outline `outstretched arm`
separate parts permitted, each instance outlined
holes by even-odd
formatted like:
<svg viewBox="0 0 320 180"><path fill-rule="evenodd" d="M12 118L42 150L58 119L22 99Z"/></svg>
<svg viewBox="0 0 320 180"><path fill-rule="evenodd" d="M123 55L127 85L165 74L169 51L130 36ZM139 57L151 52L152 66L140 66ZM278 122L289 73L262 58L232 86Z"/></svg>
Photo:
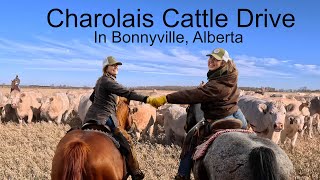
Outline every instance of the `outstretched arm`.
<svg viewBox="0 0 320 180"><path fill-rule="evenodd" d="M119 96L124 97L130 100L134 100L142 102L146 102L147 96L142 95L137 93L132 90L129 90L120 84L116 82L108 81L103 82L106 83L105 86L106 87L108 87L108 91Z"/></svg>

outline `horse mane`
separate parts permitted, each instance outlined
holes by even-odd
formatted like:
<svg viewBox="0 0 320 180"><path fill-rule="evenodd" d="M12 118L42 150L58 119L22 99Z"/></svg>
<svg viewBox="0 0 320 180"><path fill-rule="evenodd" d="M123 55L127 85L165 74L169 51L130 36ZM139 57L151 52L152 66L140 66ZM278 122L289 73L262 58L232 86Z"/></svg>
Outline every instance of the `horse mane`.
<svg viewBox="0 0 320 180"><path fill-rule="evenodd" d="M64 155L65 159L68 159L68 161L62 164L66 165L63 167L64 169L63 179L74 180L82 180L82 177L84 177L86 173L85 168L85 163L87 162L87 158L89 150L90 150L88 145L83 141L81 140L76 140L78 141L73 141L66 144L64 151Z"/></svg>
<svg viewBox="0 0 320 180"><path fill-rule="evenodd" d="M266 180L280 180L276 158L275 154L272 149L265 147L262 146L260 147L255 148L250 152L249 157L249 161L253 175L253 179Z"/></svg>
<svg viewBox="0 0 320 180"><path fill-rule="evenodd" d="M116 116L118 120L119 124L119 126L121 129L125 129L129 128L130 124L128 119L129 113L129 102L131 101L123 97L120 97L117 105Z"/></svg>

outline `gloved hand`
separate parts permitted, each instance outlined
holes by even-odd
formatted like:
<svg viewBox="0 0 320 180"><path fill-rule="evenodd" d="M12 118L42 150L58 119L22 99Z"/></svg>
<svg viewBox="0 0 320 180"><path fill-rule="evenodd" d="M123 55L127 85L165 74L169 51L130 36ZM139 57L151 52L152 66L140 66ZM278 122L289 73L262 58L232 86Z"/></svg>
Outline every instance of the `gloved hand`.
<svg viewBox="0 0 320 180"><path fill-rule="evenodd" d="M156 108L157 108L163 105L167 102L166 96L160 96L156 97L152 96L150 96L148 97L146 102Z"/></svg>

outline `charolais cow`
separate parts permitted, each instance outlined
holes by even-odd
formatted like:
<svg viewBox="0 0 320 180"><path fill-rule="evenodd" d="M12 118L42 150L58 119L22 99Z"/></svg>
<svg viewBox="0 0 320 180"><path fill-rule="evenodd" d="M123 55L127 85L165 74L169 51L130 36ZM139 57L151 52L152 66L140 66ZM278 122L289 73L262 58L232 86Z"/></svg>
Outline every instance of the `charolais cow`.
<svg viewBox="0 0 320 180"><path fill-rule="evenodd" d="M0 123L5 116L5 108L4 108L8 102L8 98L5 96L0 92Z"/></svg>
<svg viewBox="0 0 320 180"><path fill-rule="evenodd" d="M0 92L0 107L4 107L8 102L8 97L4 95Z"/></svg>
<svg viewBox="0 0 320 180"><path fill-rule="evenodd" d="M40 117L40 113L39 108L40 110L42 94L39 92L29 91L31 92L20 92L16 90L14 90L10 93L11 107L16 110L16 114L20 124L22 124L24 118L27 117L27 122L30 124L34 115L38 120Z"/></svg>
<svg viewBox="0 0 320 180"><path fill-rule="evenodd" d="M90 92L85 92L73 91L69 91L66 93L69 99L70 104L70 108L74 111L75 114L78 114L78 109L81 97L89 93ZM91 90L90 93L92 93Z"/></svg>
<svg viewBox="0 0 320 180"><path fill-rule="evenodd" d="M171 104L160 110L161 112L164 116L165 139L166 143L169 144L171 143L171 139L172 133L174 133L176 142L181 145L186 134L184 127L186 123L187 114L186 112L186 108L184 108L179 105L175 104Z"/></svg>
<svg viewBox="0 0 320 180"><path fill-rule="evenodd" d="M86 116L86 114L88 110L92 103L89 98L90 98L90 97L92 93L93 92L89 92L81 96L78 108L78 113L80 120L81 118L82 123L83 123Z"/></svg>
<svg viewBox="0 0 320 180"><path fill-rule="evenodd" d="M308 124L309 133L309 137L312 138L313 136L313 128L312 130L313 124L317 124L317 130L320 134L320 118L316 114L320 115L320 96L318 96L313 98L312 98L310 102L310 106L309 108L310 114L310 118ZM312 122L315 120L316 120L316 123Z"/></svg>
<svg viewBox="0 0 320 180"><path fill-rule="evenodd" d="M251 127L258 135L258 136L265 137L270 139L276 143L278 143L280 138L280 132L283 130L285 121L286 111L284 104L278 101L274 102L255 98L248 96L241 96L238 104L240 108L245 116Z"/></svg>
<svg viewBox="0 0 320 180"><path fill-rule="evenodd" d="M154 128L154 124L156 119L156 109L153 107L147 104L140 104L142 105L138 105L131 107L130 106L129 121L136 126L136 135L138 140L140 140L142 136L143 137L148 136L149 138L152 137Z"/></svg>
<svg viewBox="0 0 320 180"><path fill-rule="evenodd" d="M63 116L65 122L72 110L70 107L69 99L68 98L66 94L67 93L54 93L52 96L41 99L43 100L43 102L41 106L41 113L46 117L49 122L52 122L53 120L58 124L60 124Z"/></svg>
<svg viewBox="0 0 320 180"><path fill-rule="evenodd" d="M301 115L287 115L285 120L284 129L285 130L281 131L281 135L280 137L281 143L284 143L287 137L288 138L291 140L291 145L290 149L292 153L293 152L297 140L298 134L302 132L304 127L304 116L300 114Z"/></svg>

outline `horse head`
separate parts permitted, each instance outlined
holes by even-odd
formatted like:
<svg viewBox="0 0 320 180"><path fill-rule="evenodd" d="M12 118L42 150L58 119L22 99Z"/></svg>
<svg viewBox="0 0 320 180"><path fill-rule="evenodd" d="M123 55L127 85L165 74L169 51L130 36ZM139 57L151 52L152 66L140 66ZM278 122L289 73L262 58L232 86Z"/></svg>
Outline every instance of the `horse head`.
<svg viewBox="0 0 320 180"><path fill-rule="evenodd" d="M126 130L130 129L132 123L133 122L129 121L129 110L130 112L129 106L130 100L129 100L126 98L120 97L118 102L117 105L116 117L117 117L119 123L119 127L122 129Z"/></svg>

